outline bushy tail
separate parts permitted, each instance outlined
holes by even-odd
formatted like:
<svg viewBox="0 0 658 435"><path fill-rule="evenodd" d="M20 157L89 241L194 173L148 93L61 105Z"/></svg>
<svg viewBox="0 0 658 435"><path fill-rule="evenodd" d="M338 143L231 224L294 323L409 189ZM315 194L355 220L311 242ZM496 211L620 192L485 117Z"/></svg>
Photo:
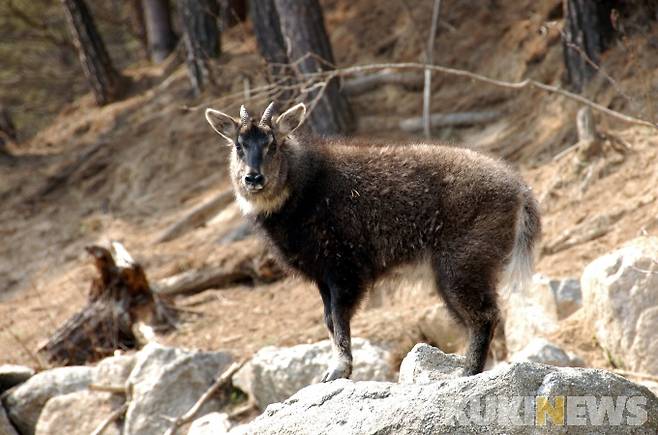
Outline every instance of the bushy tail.
<svg viewBox="0 0 658 435"><path fill-rule="evenodd" d="M503 300L507 300L510 294L524 289L530 282L533 276L534 264L534 249L537 242L539 241L541 232L541 223L538 203L534 198L531 192L528 190L523 192L522 203L516 221L516 231L514 247L508 259L502 279L501 294Z"/></svg>

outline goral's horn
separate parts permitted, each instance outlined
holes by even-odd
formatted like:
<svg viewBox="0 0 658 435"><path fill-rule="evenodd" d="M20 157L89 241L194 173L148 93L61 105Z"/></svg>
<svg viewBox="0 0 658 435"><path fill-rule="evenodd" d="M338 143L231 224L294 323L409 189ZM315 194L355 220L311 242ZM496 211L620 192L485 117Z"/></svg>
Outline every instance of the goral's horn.
<svg viewBox="0 0 658 435"><path fill-rule="evenodd" d="M241 105L240 110L240 115L241 125L246 125L249 121L251 118L244 105Z"/></svg>
<svg viewBox="0 0 658 435"><path fill-rule="evenodd" d="M260 121L260 125L264 125L271 126L271 121L274 109L274 102L271 102L267 107L263 113L262 117Z"/></svg>

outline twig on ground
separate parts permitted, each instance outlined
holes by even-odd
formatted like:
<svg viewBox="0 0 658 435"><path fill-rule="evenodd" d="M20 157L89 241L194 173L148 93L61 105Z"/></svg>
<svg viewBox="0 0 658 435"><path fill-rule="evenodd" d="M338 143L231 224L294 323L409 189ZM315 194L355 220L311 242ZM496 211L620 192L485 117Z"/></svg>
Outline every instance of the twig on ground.
<svg viewBox="0 0 658 435"><path fill-rule="evenodd" d="M202 406L223 386L230 381L233 374L239 370L244 365L246 361L239 362L241 363L234 362L211 386L198 400L185 414L173 420L172 425L165 433L165 435L175 435L178 428L192 421Z"/></svg>
<svg viewBox="0 0 658 435"><path fill-rule="evenodd" d="M128 408L128 401L121 406L121 407L117 409L113 412L104 420L103 420L91 434L92 435L100 435L108 428L111 423L120 418L124 415Z"/></svg>
<svg viewBox="0 0 658 435"><path fill-rule="evenodd" d="M88 389L93 391L108 392L118 394L122 394L127 395L127 390L125 386L121 385L109 385L93 384L88 385Z"/></svg>

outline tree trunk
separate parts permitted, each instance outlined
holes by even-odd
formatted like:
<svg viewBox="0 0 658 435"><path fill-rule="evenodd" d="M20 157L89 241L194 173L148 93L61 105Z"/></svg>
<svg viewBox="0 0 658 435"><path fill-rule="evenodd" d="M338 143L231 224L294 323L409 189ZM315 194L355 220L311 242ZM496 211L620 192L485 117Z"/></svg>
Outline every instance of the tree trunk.
<svg viewBox="0 0 658 435"><path fill-rule="evenodd" d="M7 109L0 104L0 155L8 155L9 153L6 148L7 143L16 141L17 137L15 127L12 120L10 115Z"/></svg>
<svg viewBox="0 0 658 435"><path fill-rule="evenodd" d="M580 92L589 81L597 72L601 53L608 47L614 36L614 30L611 20L611 12L617 0L564 0L565 15L566 19L562 41L565 64L569 83L575 91Z"/></svg>
<svg viewBox="0 0 658 435"><path fill-rule="evenodd" d="M148 58L150 55L144 15L144 10L142 6L142 0L129 0L129 5L128 14L130 25L131 33L140 43L144 56Z"/></svg>
<svg viewBox="0 0 658 435"><path fill-rule="evenodd" d="M287 66L289 62L287 54L276 7L273 0L260 0L249 9L250 17L252 21L258 47L260 54L264 58L268 65L268 78L271 83L276 83L284 89L279 90L277 94L274 98L277 104L278 109L282 109L286 107L291 106L295 97L295 92L291 89L284 88L292 86L295 82L294 74L289 66Z"/></svg>
<svg viewBox="0 0 658 435"><path fill-rule="evenodd" d="M300 76L298 81L303 81L305 74L331 69L334 62L331 46L326 32L321 8L317 0L300 1L296 0L274 0L280 22L281 30L290 62L299 62L296 66ZM318 99L309 116L310 126L317 134L334 135L345 134L352 130L354 123L353 116L348 101L340 92L338 81L334 79L328 83L322 96ZM308 102L313 103L321 90L317 90L310 93L306 98Z"/></svg>
<svg viewBox="0 0 658 435"><path fill-rule="evenodd" d="M223 31L241 22L245 21L248 9L246 0L218 0L220 7L221 30ZM259 1L253 5L261 8L261 0L257 0Z"/></svg>
<svg viewBox="0 0 658 435"><path fill-rule="evenodd" d="M220 53L220 36L217 24L217 20L219 12L219 6L217 0L180 0L179 4L187 55L186 60L189 76L196 95L202 91L206 83L212 80L211 73L207 62L209 58L218 57Z"/></svg>
<svg viewBox="0 0 658 435"><path fill-rule="evenodd" d="M86 77L91 87L98 105L103 105L113 102L120 98L126 86L126 80L115 70L91 15L83 0L62 0L66 13L71 33Z"/></svg>
<svg viewBox="0 0 658 435"><path fill-rule="evenodd" d="M156 63L162 62L171 52L175 46L176 42L176 37L172 29L170 5L169 0L142 0L143 11L146 27L146 32L151 60Z"/></svg>

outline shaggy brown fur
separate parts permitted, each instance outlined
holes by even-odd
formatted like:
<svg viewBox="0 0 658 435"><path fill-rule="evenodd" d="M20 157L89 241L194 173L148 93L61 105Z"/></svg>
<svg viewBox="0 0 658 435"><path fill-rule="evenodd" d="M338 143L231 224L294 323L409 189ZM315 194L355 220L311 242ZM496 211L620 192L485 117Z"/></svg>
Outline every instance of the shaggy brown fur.
<svg viewBox="0 0 658 435"><path fill-rule="evenodd" d="M364 142L285 137L277 144L276 125L264 127L249 120L238 131L231 159L234 186L244 211L252 216L285 263L318 285L324 303L326 324L335 345L337 360L322 379L327 380L350 376L352 363L349 322L358 304L370 286L392 268L411 263L429 261L434 271L437 290L451 311L470 331L466 375L477 374L483 369L493 331L499 318L496 290L505 270L516 268L519 273L528 275L532 260L532 248L540 232L539 213L531 192L515 172L502 163L469 150L437 145L371 146ZM251 171L264 175L264 187L257 191L247 189L243 177Z"/></svg>

